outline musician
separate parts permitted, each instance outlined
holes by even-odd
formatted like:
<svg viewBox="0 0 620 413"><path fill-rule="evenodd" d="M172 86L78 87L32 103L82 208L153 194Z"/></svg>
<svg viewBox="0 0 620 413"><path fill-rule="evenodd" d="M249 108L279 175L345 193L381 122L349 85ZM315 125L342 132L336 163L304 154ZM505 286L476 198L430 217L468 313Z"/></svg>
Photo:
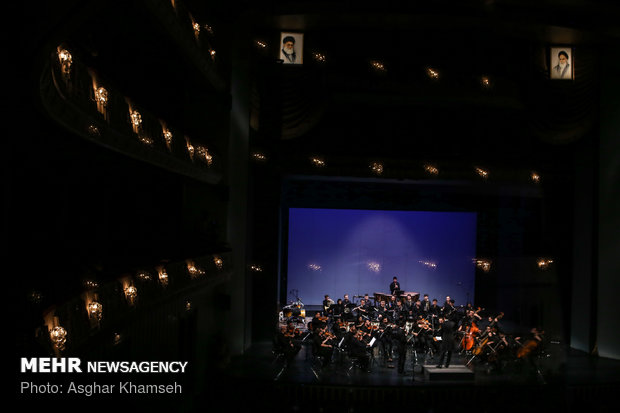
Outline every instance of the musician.
<svg viewBox="0 0 620 413"><path fill-rule="evenodd" d="M343 314L343 318L347 321L354 321L355 318L355 314L353 314L353 309L357 306L349 300L349 295L345 294L342 302L343 304L344 309Z"/></svg>
<svg viewBox="0 0 620 413"><path fill-rule="evenodd" d="M455 300L451 299L448 295L446 298L446 302L444 304L442 308L442 310L444 317L446 317L452 315L456 310L454 306Z"/></svg>
<svg viewBox="0 0 620 413"><path fill-rule="evenodd" d="M394 367L387 364L393 361L392 356L392 350L393 346L392 341L392 325L388 321L388 317L382 317L380 321L379 332L378 340L381 351L383 354L384 364L390 367Z"/></svg>
<svg viewBox="0 0 620 413"><path fill-rule="evenodd" d="M417 319L424 316L420 300L416 300L414 304L414 306L412 310L412 314L414 319Z"/></svg>
<svg viewBox="0 0 620 413"><path fill-rule="evenodd" d="M335 334L338 339L338 340L342 339L345 335L347 331L345 330L347 329L345 321L341 318L337 318L339 319L334 320L334 322L332 325L332 333Z"/></svg>
<svg viewBox="0 0 620 413"><path fill-rule="evenodd" d="M361 299L360 302L359 306L355 307L358 317L360 316L364 316L368 317L369 315L369 308L368 304L365 299Z"/></svg>
<svg viewBox="0 0 620 413"><path fill-rule="evenodd" d="M346 307L352 304L352 303L349 298L349 296L348 294L344 294L344 296L342 302L345 307Z"/></svg>
<svg viewBox="0 0 620 413"><path fill-rule="evenodd" d="M312 330L312 331L316 332L323 328L327 326L327 317L322 316L320 312L316 312L313 317L310 323L309 322L309 326Z"/></svg>
<svg viewBox="0 0 620 413"><path fill-rule="evenodd" d="M386 302L382 299L376 311L376 316L377 320L381 321L381 319L385 318L389 320L391 319L391 313L388 312L388 308Z"/></svg>
<svg viewBox="0 0 620 413"><path fill-rule="evenodd" d="M415 330L415 343L420 350L424 351L428 350L432 343L432 336L433 330L430 322L426 320L422 314L417 317Z"/></svg>
<svg viewBox="0 0 620 413"><path fill-rule="evenodd" d="M438 305L438 301L437 299L433 299L428 311L428 313L431 317L434 316L438 317L441 311L441 307Z"/></svg>
<svg viewBox="0 0 620 413"><path fill-rule="evenodd" d="M365 322L365 321L362 315L358 315L355 321L355 326L357 330L359 330L364 326Z"/></svg>
<svg viewBox="0 0 620 413"><path fill-rule="evenodd" d="M374 315L375 309L374 304L373 306L369 298L367 293L362 300L360 302L361 307L364 311L367 316L371 317Z"/></svg>
<svg viewBox="0 0 620 413"><path fill-rule="evenodd" d="M284 353L287 363L293 361L294 358L301 349L301 345L299 343L295 343L293 339L295 335L289 331L288 327L283 325L280 329L275 339L276 347Z"/></svg>
<svg viewBox="0 0 620 413"><path fill-rule="evenodd" d="M344 311L344 305L342 299L339 298L336 303L337 304L333 304L330 308L332 317L335 319L339 319L342 318Z"/></svg>
<svg viewBox="0 0 620 413"><path fill-rule="evenodd" d="M334 303L334 302L330 297L330 296L326 294L324 297L323 303L323 308L326 313L329 313L331 309L331 307Z"/></svg>
<svg viewBox="0 0 620 413"><path fill-rule="evenodd" d="M390 289L390 291L393 296L398 295L400 295L401 291L401 287L396 276L395 277L394 275L393 280L389 287Z"/></svg>
<svg viewBox="0 0 620 413"><path fill-rule="evenodd" d="M394 320L397 320L401 318L405 318L407 317L407 313L405 309L401 300L397 300L394 308L393 309L393 316Z"/></svg>
<svg viewBox="0 0 620 413"><path fill-rule="evenodd" d="M480 327L479 327L482 331L486 331L490 328L498 332L503 332L503 330L502 326L500 322L500 317L498 316L499 317L488 316L488 317L479 321Z"/></svg>
<svg viewBox="0 0 620 413"><path fill-rule="evenodd" d="M415 302L410 294L408 294L403 304L403 306L408 315L408 319L413 317L413 311L415 304Z"/></svg>
<svg viewBox="0 0 620 413"><path fill-rule="evenodd" d="M407 348L406 346L407 340L406 334L404 328L405 324L402 322L395 326L392 330L392 342L398 356L397 371L399 374L403 374L405 365Z"/></svg>
<svg viewBox="0 0 620 413"><path fill-rule="evenodd" d="M428 315L430 308L431 304L428 294L424 294L423 297L421 304L423 315L426 317Z"/></svg>
<svg viewBox="0 0 620 413"><path fill-rule="evenodd" d="M440 348L441 352L438 365L436 367L441 369L445 359L445 368L449 367L451 359L452 353L454 351L455 343L455 329L456 323L449 318L446 318L442 316L439 320L441 327L441 334L442 340Z"/></svg>
<svg viewBox="0 0 620 413"><path fill-rule="evenodd" d="M512 356L513 347L516 343L512 340L510 340L510 337L503 333L499 333L497 336L496 343L493 348L493 352L486 358L489 363L489 369L486 371L489 371L494 368L498 373L503 372L505 366L509 360Z"/></svg>
<svg viewBox="0 0 620 413"><path fill-rule="evenodd" d="M390 296L390 300L388 303L388 307L393 308L395 308L397 303L400 301L402 301L399 296L395 295L391 295L393 296Z"/></svg>
<svg viewBox="0 0 620 413"><path fill-rule="evenodd" d="M363 371L369 372L369 364L370 358L368 350L368 344L364 341L362 331L356 331L351 337L348 346L350 356L358 359L360 367Z"/></svg>
<svg viewBox="0 0 620 413"><path fill-rule="evenodd" d="M464 316L459 319L457 324L458 326L458 331L464 331L468 328L472 326L479 318L475 317L474 314L475 314L473 310L467 310L464 315Z"/></svg>
<svg viewBox="0 0 620 413"><path fill-rule="evenodd" d="M334 343L335 336L327 331L327 327L326 326L316 330L318 334L313 334L313 342L312 342L314 354L323 358L323 366L327 366L331 363L333 351Z"/></svg>

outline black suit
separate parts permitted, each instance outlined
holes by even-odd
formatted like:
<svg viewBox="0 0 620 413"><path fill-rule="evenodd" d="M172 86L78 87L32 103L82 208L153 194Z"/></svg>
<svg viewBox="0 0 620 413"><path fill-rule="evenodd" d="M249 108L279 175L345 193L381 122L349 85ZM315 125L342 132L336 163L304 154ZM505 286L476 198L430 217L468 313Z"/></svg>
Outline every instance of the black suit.
<svg viewBox="0 0 620 413"><path fill-rule="evenodd" d="M397 281L393 281L390 285L390 291L392 295L398 294L399 293L401 289L400 287L400 283Z"/></svg>
<svg viewBox="0 0 620 413"><path fill-rule="evenodd" d="M449 367L451 358L455 345L455 329L456 325L454 321L448 320L443 322L441 329L441 334L442 340L440 349L441 351L440 359L438 365L438 367L442 365L445 357L445 367Z"/></svg>
<svg viewBox="0 0 620 413"><path fill-rule="evenodd" d="M348 348L351 356L358 358L360 366L363 370L368 370L369 364L369 355L367 351L367 347L366 343L353 336L351 336L349 340L349 344Z"/></svg>
<svg viewBox="0 0 620 413"><path fill-rule="evenodd" d="M398 365L397 369L398 373L404 373L404 369L406 357L406 336L405 331L399 327L394 329L393 328L392 337L393 344L398 355Z"/></svg>

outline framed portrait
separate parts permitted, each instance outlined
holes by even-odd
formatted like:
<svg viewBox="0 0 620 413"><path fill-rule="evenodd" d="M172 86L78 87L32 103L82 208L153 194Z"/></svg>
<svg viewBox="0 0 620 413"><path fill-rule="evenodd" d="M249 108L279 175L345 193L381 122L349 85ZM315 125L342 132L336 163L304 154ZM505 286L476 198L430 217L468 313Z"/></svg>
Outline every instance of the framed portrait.
<svg viewBox="0 0 620 413"><path fill-rule="evenodd" d="M296 33L282 32L280 40L280 58L284 64L303 64L303 33Z"/></svg>
<svg viewBox="0 0 620 413"><path fill-rule="evenodd" d="M553 79L572 80L574 75L574 65L573 52L571 47L559 47L555 46L550 48L550 62L549 66L550 72L550 78Z"/></svg>

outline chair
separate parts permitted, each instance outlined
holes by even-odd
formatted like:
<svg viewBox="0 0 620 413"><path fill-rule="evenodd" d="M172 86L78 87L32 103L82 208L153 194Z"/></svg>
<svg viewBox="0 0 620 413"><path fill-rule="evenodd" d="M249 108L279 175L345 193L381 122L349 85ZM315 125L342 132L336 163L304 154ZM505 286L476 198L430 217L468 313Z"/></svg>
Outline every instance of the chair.
<svg viewBox="0 0 620 413"><path fill-rule="evenodd" d="M313 340L312 345L312 354L311 369L317 380L320 380L320 374L324 366L325 358L319 354L319 349L316 343Z"/></svg>

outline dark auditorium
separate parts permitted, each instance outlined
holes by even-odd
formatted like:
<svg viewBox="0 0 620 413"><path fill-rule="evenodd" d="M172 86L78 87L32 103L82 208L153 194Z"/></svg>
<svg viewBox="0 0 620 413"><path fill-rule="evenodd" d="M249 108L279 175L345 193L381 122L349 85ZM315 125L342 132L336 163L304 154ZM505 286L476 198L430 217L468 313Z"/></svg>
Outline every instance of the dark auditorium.
<svg viewBox="0 0 620 413"><path fill-rule="evenodd" d="M620 3L614 0L438 0L434 1L272 0L60 0L14 3L4 17L10 22L5 60L16 59L8 78L4 186L5 277L11 278L9 310L14 347L9 366L15 407L36 412L315 412L319 413L388 412L616 412L620 390L620 325L615 320L620 289Z"/></svg>

